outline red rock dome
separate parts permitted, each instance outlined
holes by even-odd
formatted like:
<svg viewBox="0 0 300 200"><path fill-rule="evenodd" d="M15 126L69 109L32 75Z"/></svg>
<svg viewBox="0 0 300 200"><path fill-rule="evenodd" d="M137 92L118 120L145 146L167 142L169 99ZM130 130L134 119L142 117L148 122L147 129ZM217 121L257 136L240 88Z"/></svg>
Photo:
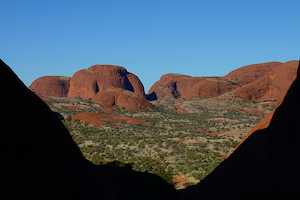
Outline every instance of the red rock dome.
<svg viewBox="0 0 300 200"><path fill-rule="evenodd" d="M290 61L285 63L284 63L279 66L270 72L266 74L260 78L248 84L234 90L233 92L237 94L242 98L246 100L262 101L269 100L276 100L280 99L283 94L284 94L291 84L296 77L297 73L298 65L298 61Z"/></svg>
<svg viewBox="0 0 300 200"><path fill-rule="evenodd" d="M235 82L236 83L241 86L249 83L254 81L268 73L276 68L283 63L279 62L268 62L266 63L254 64L242 67L232 71L230 73L223 77L223 79L228 79Z"/></svg>
<svg viewBox="0 0 300 200"><path fill-rule="evenodd" d="M43 76L45 77L41 77L35 80L30 86L34 91L36 93L40 95L46 95L62 97L66 97L68 94L69 89L70 85L70 81L71 77L61 76Z"/></svg>
<svg viewBox="0 0 300 200"><path fill-rule="evenodd" d="M125 89L133 92L139 95L144 95L144 88L138 77L133 74L128 72L125 68L119 66L109 65L96 65L87 69L81 70L75 73L72 77L70 83L70 87L68 97L80 97L83 99L88 99L93 97L97 93L106 90L107 88L114 87Z"/></svg>

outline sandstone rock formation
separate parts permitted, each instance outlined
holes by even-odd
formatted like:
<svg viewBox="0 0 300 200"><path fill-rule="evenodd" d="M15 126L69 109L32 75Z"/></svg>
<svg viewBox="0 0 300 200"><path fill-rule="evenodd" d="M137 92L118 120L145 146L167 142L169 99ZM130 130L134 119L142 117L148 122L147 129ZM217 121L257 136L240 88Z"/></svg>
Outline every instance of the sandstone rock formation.
<svg viewBox="0 0 300 200"><path fill-rule="evenodd" d="M188 84L192 78L191 76L178 74L170 73L171 74L166 74L162 76L161 77L150 89L148 93L149 94L156 90L159 87L166 85L166 83L172 81L178 83L177 87L179 91L180 90L182 90L187 87L186 86L190 85Z"/></svg>
<svg viewBox="0 0 300 200"><path fill-rule="evenodd" d="M133 92L139 95L144 96L144 88L138 77L133 74L128 72L125 68L119 66L109 65L96 65L87 69L81 70L75 73L72 77L70 83L70 87L68 97L80 97L83 99L88 99L93 97L97 93L105 90L111 87L115 87L125 89Z"/></svg>
<svg viewBox="0 0 300 200"><path fill-rule="evenodd" d="M59 76L43 76L45 77L41 77L35 80L30 86L34 91L36 93L40 95L46 95L62 97L67 97L70 85L70 81L71 77Z"/></svg>
<svg viewBox="0 0 300 200"><path fill-rule="evenodd" d="M178 99L176 98L205 97L203 98L212 97L216 97L220 95L231 91L241 86L254 81L258 79L276 68L283 63L277 62L268 62L270 63L255 64L247 66L242 67L231 72L223 77L193 77L185 75L173 74L167 74L162 76L150 89L148 93L148 98L149 100L173 98Z"/></svg>
<svg viewBox="0 0 300 200"><path fill-rule="evenodd" d="M281 97L289 87L296 76L297 72L298 65L298 61L290 61L280 65L273 70L266 74L260 78L248 84L234 90L232 92L237 94L243 99L251 101L279 100Z"/></svg>
<svg viewBox="0 0 300 200"><path fill-rule="evenodd" d="M268 63L254 64L242 67L232 71L221 79L228 80L230 80L234 82L240 86L247 84L256 80L275 69L276 68L283 63L280 62L266 62Z"/></svg>
<svg viewBox="0 0 300 200"><path fill-rule="evenodd" d="M155 91L151 92L152 93L147 96L148 101L149 100L156 100L158 96L159 99L175 99L180 98L181 95L180 94L177 89L177 83L174 81L171 80L167 82L162 86L158 87Z"/></svg>
<svg viewBox="0 0 300 200"><path fill-rule="evenodd" d="M276 109L268 125L262 122L262 129L256 131L249 135L230 156L217 167L214 171L198 184L182 191L182 199L192 200L201 199L229 199L233 200L248 199L300 199L300 193L299 189L300 183L300 172L298 168L298 158L300 154L300 136L299 132L300 128L300 108L299 104L300 98L300 72L298 69L297 77L284 97L282 102Z"/></svg>
<svg viewBox="0 0 300 200"><path fill-rule="evenodd" d="M105 111L114 110L113 106L116 105L121 109L125 109L129 111L134 110L139 110L154 106L149 102L148 102L144 96L141 96L134 93L130 91L119 88L111 87L101 91L94 95L92 99L93 102L98 103L103 106L103 111Z"/></svg>
<svg viewBox="0 0 300 200"><path fill-rule="evenodd" d="M91 112L87 112L85 113L81 113L77 114L72 117L72 123L74 124L76 120L80 120L82 122L86 122L90 125L92 124L96 126L97 127L100 125L108 124L108 121L111 125L116 126L115 122L116 123L119 123L123 121L129 123L140 124L145 125L149 125L148 123L140 119L135 118L131 117L124 116L106 115L98 113Z"/></svg>
<svg viewBox="0 0 300 200"><path fill-rule="evenodd" d="M40 98L26 87L6 64L0 59L0 83L2 87L2 94L11 99L1 98L1 104L4 108L0 117L1 128L0 135L0 199L11 199L15 200L24 199L57 199L61 200L72 199L103 199L107 200L124 199L178 199L177 193L172 187L157 176L139 172L135 172L127 168L115 166L96 166L84 158L76 144L73 140L68 131L58 118ZM14 120L17 116L22 116L19 121Z"/></svg>
<svg viewBox="0 0 300 200"><path fill-rule="evenodd" d="M194 84L204 80L203 78L197 77L193 77L185 75L177 74L168 74L161 76L160 80L157 81L149 90L147 95L150 100L154 100L158 98L161 99L169 98L171 97L176 98L180 98L181 94L182 93L191 88Z"/></svg>
<svg viewBox="0 0 300 200"><path fill-rule="evenodd" d="M223 80L219 78L206 78L206 79L193 85L190 89L183 92L181 96L182 98L197 97L201 97L205 98L210 97L215 97L220 96L220 95L231 91L237 87L237 85L236 84L226 80Z"/></svg>

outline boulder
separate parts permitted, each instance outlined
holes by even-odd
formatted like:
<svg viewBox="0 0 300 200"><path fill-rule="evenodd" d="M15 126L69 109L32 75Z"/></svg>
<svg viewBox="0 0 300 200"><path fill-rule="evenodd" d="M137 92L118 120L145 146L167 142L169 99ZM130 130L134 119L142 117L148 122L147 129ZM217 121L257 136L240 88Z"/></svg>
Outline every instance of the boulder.
<svg viewBox="0 0 300 200"><path fill-rule="evenodd" d="M37 79L30 85L30 88L34 90L34 92L40 95L46 95L62 97L67 97L70 85L70 81L71 77L61 76L45 76Z"/></svg>

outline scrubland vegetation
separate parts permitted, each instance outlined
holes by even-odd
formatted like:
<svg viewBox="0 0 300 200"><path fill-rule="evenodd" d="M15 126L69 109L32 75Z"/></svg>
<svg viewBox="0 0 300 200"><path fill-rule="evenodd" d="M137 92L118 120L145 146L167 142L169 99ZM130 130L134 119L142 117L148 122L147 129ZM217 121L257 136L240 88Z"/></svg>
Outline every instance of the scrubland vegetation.
<svg viewBox="0 0 300 200"><path fill-rule="evenodd" d="M237 144L241 141L251 128L263 118L266 114L251 114L234 108L236 107L246 109L257 109L262 108L268 111L274 110L274 106L261 104L256 102L238 101L231 101L219 103L207 99L206 108L200 107L205 99L200 100L193 100L194 107L198 112L190 113L180 114L170 109L174 106L172 102L165 106L160 105L160 102L154 102L155 107L140 111L128 111L118 108L114 115L118 115L134 117L145 121L150 125L135 124L124 122L118 123L118 126L110 126L109 124L97 127L78 120L73 124L70 119L74 114L82 112L87 112L87 110L80 110L74 111L61 107L54 103L48 104L54 111L59 113L66 118L63 122L70 132L74 140L78 145L84 156L95 164L101 165L113 162L118 165L130 167L133 170L157 174L169 182L172 182L174 177L180 172L190 183L186 183L183 187L199 182L219 165L226 157L232 153ZM87 101L73 103L73 105L89 105L93 102ZM102 112L92 107L89 111L98 112Z"/></svg>

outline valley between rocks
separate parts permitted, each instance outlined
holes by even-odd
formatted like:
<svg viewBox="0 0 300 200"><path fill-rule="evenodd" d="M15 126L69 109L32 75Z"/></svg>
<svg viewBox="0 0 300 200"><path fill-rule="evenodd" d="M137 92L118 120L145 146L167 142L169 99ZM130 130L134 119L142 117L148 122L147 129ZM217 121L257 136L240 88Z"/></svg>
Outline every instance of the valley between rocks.
<svg viewBox="0 0 300 200"><path fill-rule="evenodd" d="M113 115L101 111L101 105L88 100L84 100L78 97L73 98L65 97L43 96L43 99L53 111L59 115L75 141L80 148L84 156L95 164L104 164L111 163L121 166L126 166L137 171L153 173L159 175L167 181L174 184L177 189L181 189L199 182L219 165L229 155L233 152L235 148L251 129L264 117L275 108L276 101L266 101L262 102L248 101L223 95L216 98L203 98L199 97L179 100L162 99L150 102L155 106L143 110L135 111L129 111L115 106L116 111ZM100 126L89 123L83 119L76 119L76 114L89 112L100 113L109 117L102 119ZM132 117L130 121L121 117L117 121L111 119L119 116ZM144 120L144 125L134 122L133 118Z"/></svg>

